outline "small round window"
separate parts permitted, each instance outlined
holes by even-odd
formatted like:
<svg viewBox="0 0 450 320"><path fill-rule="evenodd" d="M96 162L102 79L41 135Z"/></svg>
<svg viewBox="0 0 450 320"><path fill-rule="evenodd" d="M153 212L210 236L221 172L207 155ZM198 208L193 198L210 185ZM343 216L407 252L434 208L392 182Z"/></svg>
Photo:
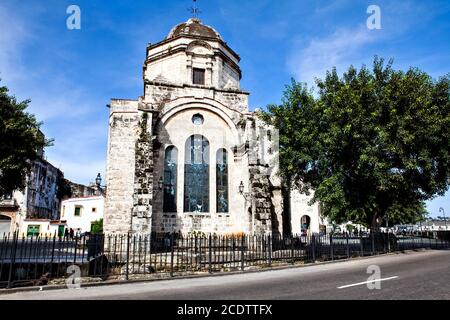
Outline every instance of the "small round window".
<svg viewBox="0 0 450 320"><path fill-rule="evenodd" d="M202 115L200 114L197 114L193 115L192 119L192 123L195 125L202 125L204 121L204 119Z"/></svg>

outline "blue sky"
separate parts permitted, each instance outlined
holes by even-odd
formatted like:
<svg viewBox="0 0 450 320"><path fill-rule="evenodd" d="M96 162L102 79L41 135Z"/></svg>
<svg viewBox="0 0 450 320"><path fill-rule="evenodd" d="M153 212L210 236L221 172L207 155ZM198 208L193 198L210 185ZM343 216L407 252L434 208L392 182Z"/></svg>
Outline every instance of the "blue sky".
<svg viewBox="0 0 450 320"><path fill-rule="evenodd" d="M70 0L25 1L0 0L0 78L19 99L31 99L30 109L44 124L42 128L47 137L55 139L54 146L46 150L48 160L63 170L67 178L82 183L93 181L97 172L105 173L108 113L106 106L111 98L136 98L143 93L142 72L146 44L161 41L173 26L188 19L190 15L187 9L193 3L188 0L166 1L128 1ZM243 71L242 87L251 92L249 108L264 107L270 103L279 103L283 89L291 77L312 84L314 77L322 77L327 70L335 65L340 73L351 64L360 67L363 63L370 64L374 55L395 59L395 68L406 69L410 66L418 67L436 77L450 72L450 2L446 0L413 1L345 0L336 1L198 0L202 21L218 30L227 43L241 56L241 67ZM381 30L370 30L366 27L367 7L373 3L381 8ZM81 9L81 30L66 29L67 7L76 3ZM436 216L441 205L450 213L450 193L445 197L438 198L428 204L429 211Z"/></svg>

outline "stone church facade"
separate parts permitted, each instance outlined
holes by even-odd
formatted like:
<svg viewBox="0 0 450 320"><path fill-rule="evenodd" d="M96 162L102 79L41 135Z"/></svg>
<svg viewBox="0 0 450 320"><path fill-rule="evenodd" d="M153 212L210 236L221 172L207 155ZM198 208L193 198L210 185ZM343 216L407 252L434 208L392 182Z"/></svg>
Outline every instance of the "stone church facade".
<svg viewBox="0 0 450 320"><path fill-rule="evenodd" d="M240 58L214 29L201 23L199 19L191 19L174 27L165 39L155 44L149 44L143 68L144 94L136 100L112 99L110 105L107 171L107 191L105 207L104 226L105 233L136 233L140 234L173 232L214 234L280 234L301 231L303 222L308 222L308 228L317 232L320 221L317 206L309 206L305 195L282 193L282 184L277 174L277 135L275 130L266 126L248 107L248 93L240 88L241 70L239 66Z"/></svg>

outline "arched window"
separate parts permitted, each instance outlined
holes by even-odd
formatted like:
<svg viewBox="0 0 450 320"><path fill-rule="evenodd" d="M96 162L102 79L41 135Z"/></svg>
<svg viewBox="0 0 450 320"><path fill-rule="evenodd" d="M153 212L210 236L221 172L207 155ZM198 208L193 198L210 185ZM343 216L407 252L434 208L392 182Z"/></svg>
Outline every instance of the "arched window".
<svg viewBox="0 0 450 320"><path fill-rule="evenodd" d="M164 170L164 176L163 181L164 185L163 202L163 212L177 212L176 200L177 190L177 160L178 152L176 147L171 146L165 149Z"/></svg>
<svg viewBox="0 0 450 320"><path fill-rule="evenodd" d="M187 139L185 146L185 161L184 184L184 212L209 212L209 143L207 139L200 135L193 135Z"/></svg>
<svg viewBox="0 0 450 320"><path fill-rule="evenodd" d="M221 213L225 213L229 212L228 199L228 170L227 151L224 149L218 149L216 157L216 194L217 212Z"/></svg>

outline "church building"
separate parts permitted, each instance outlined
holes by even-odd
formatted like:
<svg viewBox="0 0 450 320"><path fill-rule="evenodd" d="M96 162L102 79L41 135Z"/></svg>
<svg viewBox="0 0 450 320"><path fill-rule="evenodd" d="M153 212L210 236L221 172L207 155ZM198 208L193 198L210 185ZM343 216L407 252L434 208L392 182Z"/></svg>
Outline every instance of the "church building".
<svg viewBox="0 0 450 320"><path fill-rule="evenodd" d="M193 18L174 27L163 41L147 45L146 56L143 68L144 94L136 100L112 99L110 105L107 169L107 189L104 219L104 233L130 233L141 234L179 232L186 234L269 234L280 235L290 233L318 232L321 221L317 205L308 205L309 197L293 192L287 195L277 174L278 147L277 132L259 119L255 112L249 111L248 100L250 94L240 87L242 72L239 66L240 58L214 28L204 25L199 19Z"/></svg>

